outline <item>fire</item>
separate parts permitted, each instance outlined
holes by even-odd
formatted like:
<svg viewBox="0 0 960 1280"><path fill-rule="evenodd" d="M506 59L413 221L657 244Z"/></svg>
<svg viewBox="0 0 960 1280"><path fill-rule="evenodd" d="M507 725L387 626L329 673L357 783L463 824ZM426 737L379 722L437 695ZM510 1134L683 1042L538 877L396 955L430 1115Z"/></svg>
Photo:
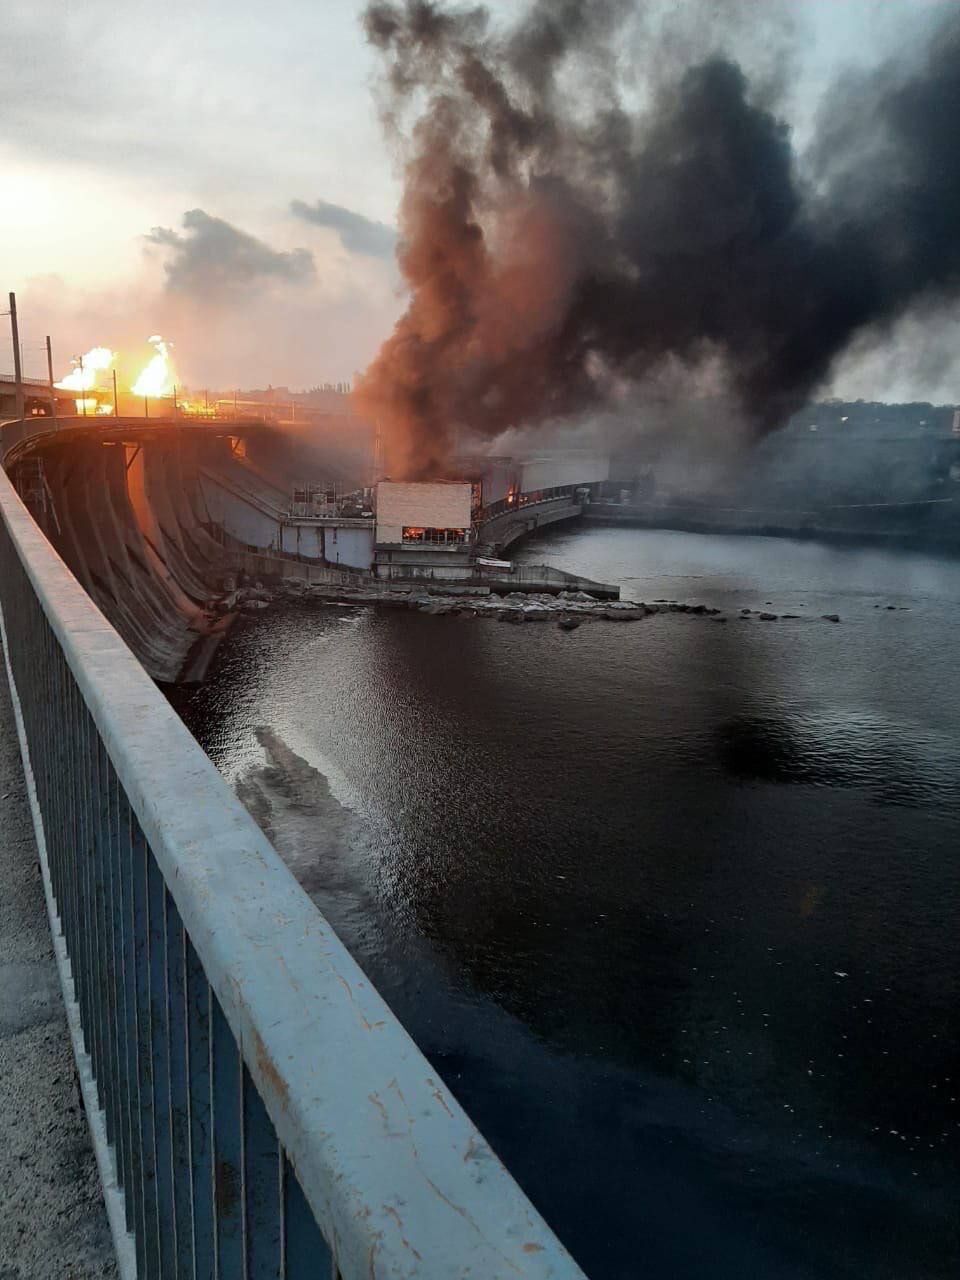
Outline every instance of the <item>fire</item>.
<svg viewBox="0 0 960 1280"><path fill-rule="evenodd" d="M133 394L142 397L158 397L172 395L175 387L169 356L169 345L158 335L153 335L147 340L155 349L155 354L141 372L131 388Z"/></svg>
<svg viewBox="0 0 960 1280"><path fill-rule="evenodd" d="M96 385L98 374L110 368L116 354L107 347L94 347L83 356L76 359L74 369L60 381L54 385L59 389L82 392L93 390Z"/></svg>

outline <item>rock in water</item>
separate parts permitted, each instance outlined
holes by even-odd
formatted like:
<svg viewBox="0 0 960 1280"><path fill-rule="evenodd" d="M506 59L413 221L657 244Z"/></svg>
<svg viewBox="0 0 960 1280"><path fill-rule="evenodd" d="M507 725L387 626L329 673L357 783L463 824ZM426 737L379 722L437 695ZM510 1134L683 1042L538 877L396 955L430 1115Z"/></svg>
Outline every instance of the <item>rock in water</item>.
<svg viewBox="0 0 960 1280"><path fill-rule="evenodd" d="M840 619L839 615L835 614L830 614L826 615L821 615L822 619L835 623L839 623Z"/></svg>
<svg viewBox="0 0 960 1280"><path fill-rule="evenodd" d="M558 622L558 627L566 631L571 631L583 625L580 619L571 617L561 617Z"/></svg>
<svg viewBox="0 0 960 1280"><path fill-rule="evenodd" d="M765 612L761 612L759 616L760 620L769 621L778 620L778 615L773 613Z"/></svg>

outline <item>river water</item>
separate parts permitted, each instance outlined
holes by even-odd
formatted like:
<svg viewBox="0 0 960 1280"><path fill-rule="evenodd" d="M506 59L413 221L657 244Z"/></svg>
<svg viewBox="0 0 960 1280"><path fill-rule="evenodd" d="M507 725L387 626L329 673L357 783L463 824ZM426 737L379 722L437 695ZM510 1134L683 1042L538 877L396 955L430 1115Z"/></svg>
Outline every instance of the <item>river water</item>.
<svg viewBox="0 0 960 1280"><path fill-rule="evenodd" d="M955 1277L960 1269L960 680L960 564L913 553L659 531L573 528L528 543L518 557L621 583L630 598L700 601L723 608L729 623L674 613L635 623L592 623L577 630L294 603L236 630L204 687L174 695L181 714L513 1173L593 1280L723 1277ZM738 619L741 607L800 615L776 622Z"/></svg>

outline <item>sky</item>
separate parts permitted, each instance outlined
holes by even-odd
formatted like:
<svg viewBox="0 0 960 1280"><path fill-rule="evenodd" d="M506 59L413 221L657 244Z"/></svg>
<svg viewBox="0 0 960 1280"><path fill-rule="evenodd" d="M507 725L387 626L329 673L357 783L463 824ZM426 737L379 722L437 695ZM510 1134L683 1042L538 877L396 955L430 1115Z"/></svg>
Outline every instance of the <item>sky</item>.
<svg viewBox="0 0 960 1280"><path fill-rule="evenodd" d="M157 0L4 0L0 109L0 291L17 291L27 375L42 376L44 334L51 333L58 375L76 353L99 344L149 354L145 339L157 332L172 342L178 376L187 386L302 386L349 380L370 361L404 306L401 282L393 258L400 174L377 120L376 63L360 29L363 4L352 0ZM787 102L798 140L812 128L823 93L845 69L893 54L905 28L923 21L936 0L786 0L794 35ZM944 384L942 361L926 361L909 326L892 333L886 350L846 362L830 391L868 397L954 399L960 390ZM944 315L935 341L960 344L956 318ZM519 6L502 0L493 11L508 15ZM13 364L0 344L0 372Z"/></svg>

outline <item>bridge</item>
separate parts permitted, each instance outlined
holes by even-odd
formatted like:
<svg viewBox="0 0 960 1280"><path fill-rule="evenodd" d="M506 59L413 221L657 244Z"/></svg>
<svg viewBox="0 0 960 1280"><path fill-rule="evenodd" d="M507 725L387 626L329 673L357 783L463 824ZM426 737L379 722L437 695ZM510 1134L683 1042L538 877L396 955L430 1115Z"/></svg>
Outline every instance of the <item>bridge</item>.
<svg viewBox="0 0 960 1280"><path fill-rule="evenodd" d="M0 631L11 710L0 728L19 743L36 846L12 846L0 828L0 845L38 860L68 1025L121 1277L331 1277L340 1280L467 1277L572 1280L582 1274L169 706L140 662L46 537L0 468ZM27 420L0 427L5 457L23 464L46 425ZM111 430L125 436L137 427L114 420L96 444L107 455ZM45 1267L69 1275L77 1260L46 1258ZM40 1078L50 1065L39 1056L30 1069Z"/></svg>

